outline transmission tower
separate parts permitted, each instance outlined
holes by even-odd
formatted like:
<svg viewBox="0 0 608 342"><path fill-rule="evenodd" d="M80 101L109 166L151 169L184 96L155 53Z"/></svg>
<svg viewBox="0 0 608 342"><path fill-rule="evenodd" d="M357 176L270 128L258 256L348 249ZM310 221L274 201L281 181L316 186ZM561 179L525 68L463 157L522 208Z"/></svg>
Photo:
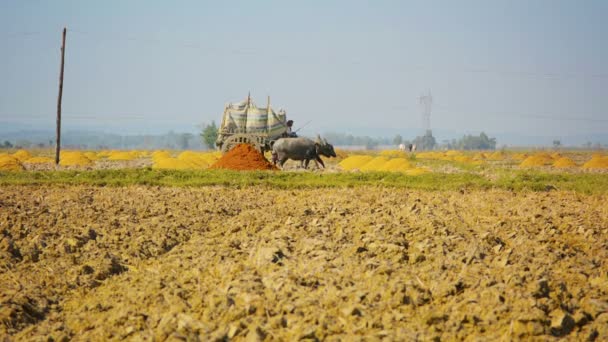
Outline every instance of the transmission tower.
<svg viewBox="0 0 608 342"><path fill-rule="evenodd" d="M419 102L421 110L422 116L423 128L425 129L425 133L430 133L431 131L430 122L430 118L433 100L430 90L425 94L421 95L419 98Z"/></svg>

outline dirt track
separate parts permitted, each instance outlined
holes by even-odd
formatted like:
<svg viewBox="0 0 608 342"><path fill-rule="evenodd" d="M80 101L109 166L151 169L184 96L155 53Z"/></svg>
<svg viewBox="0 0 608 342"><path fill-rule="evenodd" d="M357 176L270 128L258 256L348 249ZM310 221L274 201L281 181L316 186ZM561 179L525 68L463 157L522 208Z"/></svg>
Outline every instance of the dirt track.
<svg viewBox="0 0 608 342"><path fill-rule="evenodd" d="M496 339L528 336L608 339L608 197L559 192L539 193L514 193L506 191L454 192L427 192L376 188L299 190L233 189L214 187L191 189L147 187L108 188L55 186L51 187L0 187L0 335L26 340L46 340L48 336L98 340L130 337L136 339L192 338L313 339L351 339L357 335L389 340L475 337Z"/></svg>

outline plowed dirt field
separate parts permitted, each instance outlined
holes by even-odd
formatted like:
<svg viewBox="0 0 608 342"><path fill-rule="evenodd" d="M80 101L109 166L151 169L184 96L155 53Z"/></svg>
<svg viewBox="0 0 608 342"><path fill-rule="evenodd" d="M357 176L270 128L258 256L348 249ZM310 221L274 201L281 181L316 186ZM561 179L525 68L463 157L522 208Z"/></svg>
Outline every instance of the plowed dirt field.
<svg viewBox="0 0 608 342"><path fill-rule="evenodd" d="M56 186L5 186L0 189L0 335L12 340L98 340L119 339L148 340L181 339L322 340L385 339L389 340L555 338L608 340L608 195L583 195L571 192L449 191L421 191L367 187L333 189L277 190L264 187L235 188L221 187L182 188L138 186L126 187Z"/></svg>

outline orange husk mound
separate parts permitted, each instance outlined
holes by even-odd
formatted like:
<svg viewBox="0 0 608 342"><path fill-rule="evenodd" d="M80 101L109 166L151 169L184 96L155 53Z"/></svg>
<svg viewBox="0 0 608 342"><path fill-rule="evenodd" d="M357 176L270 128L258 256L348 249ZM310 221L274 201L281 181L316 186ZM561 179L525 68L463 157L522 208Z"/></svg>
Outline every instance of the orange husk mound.
<svg viewBox="0 0 608 342"><path fill-rule="evenodd" d="M555 161L555 162L553 165L553 167L560 168L575 167L577 166L575 162L571 159L567 157L562 157Z"/></svg>
<svg viewBox="0 0 608 342"><path fill-rule="evenodd" d="M244 170L278 170L277 167L270 163L264 156L264 155L257 150L253 146L246 144L239 144L228 152L212 165L209 169L221 169Z"/></svg>
<svg viewBox="0 0 608 342"><path fill-rule="evenodd" d="M513 155L512 154L511 159L518 161L522 161L528 158L528 154L524 153L517 153Z"/></svg>
<svg viewBox="0 0 608 342"><path fill-rule="evenodd" d="M488 160L497 161L501 161L505 159L506 158L506 154L504 152L500 151L495 151L487 157Z"/></svg>
<svg viewBox="0 0 608 342"><path fill-rule="evenodd" d="M608 156L602 156L598 154L594 154L591 160L587 161L582 167L586 169L608 169Z"/></svg>
<svg viewBox="0 0 608 342"><path fill-rule="evenodd" d="M478 161L482 160L486 160L488 156L484 153L480 152L478 153L476 153L473 157L474 160Z"/></svg>
<svg viewBox="0 0 608 342"><path fill-rule="evenodd" d="M550 155L549 155L545 153L539 153L528 157L520 163L520 167L535 167L548 165L553 164L553 160Z"/></svg>

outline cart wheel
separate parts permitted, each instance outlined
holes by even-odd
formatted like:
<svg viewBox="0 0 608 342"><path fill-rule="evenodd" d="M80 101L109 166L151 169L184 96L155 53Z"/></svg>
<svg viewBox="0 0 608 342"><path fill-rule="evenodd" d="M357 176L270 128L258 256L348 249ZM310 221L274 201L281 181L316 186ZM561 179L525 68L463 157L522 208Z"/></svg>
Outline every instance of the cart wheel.
<svg viewBox="0 0 608 342"><path fill-rule="evenodd" d="M263 151L263 146L257 142L255 138L249 135L245 134L235 134L225 140L222 146L222 153L226 153L239 144L244 144L242 143L248 144L252 146L259 151Z"/></svg>

